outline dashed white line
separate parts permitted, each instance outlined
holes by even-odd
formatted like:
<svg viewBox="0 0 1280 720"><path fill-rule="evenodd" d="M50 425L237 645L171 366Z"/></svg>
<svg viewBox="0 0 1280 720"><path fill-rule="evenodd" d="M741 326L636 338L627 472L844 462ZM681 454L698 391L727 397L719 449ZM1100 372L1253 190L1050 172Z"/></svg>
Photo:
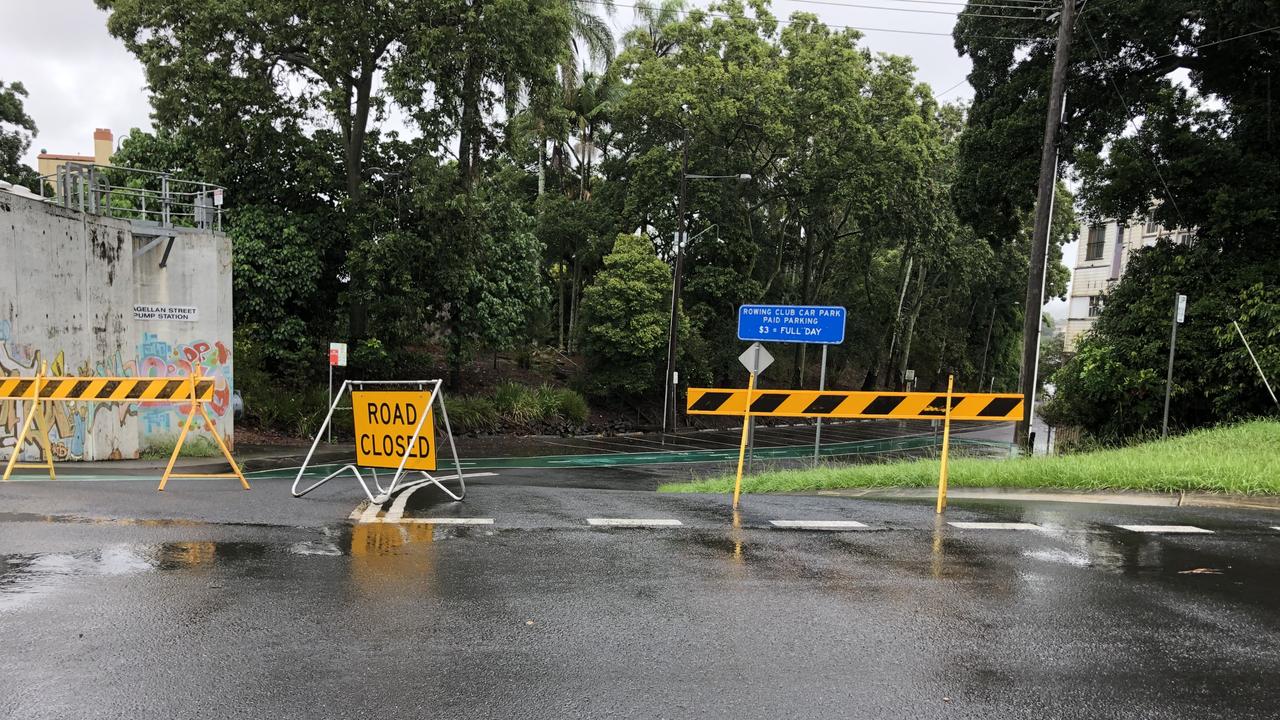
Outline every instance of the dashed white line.
<svg viewBox="0 0 1280 720"><path fill-rule="evenodd" d="M667 527L683 525L679 520L667 518L587 518L588 525L596 526L625 527L631 528L650 527Z"/></svg>
<svg viewBox="0 0 1280 720"><path fill-rule="evenodd" d="M949 525L961 529L986 530L1044 530L1041 526L1032 523L1014 522L965 522L958 521L954 522L948 522Z"/></svg>
<svg viewBox="0 0 1280 720"><path fill-rule="evenodd" d="M857 521L847 520L770 520L771 525L779 528L813 530L841 530L863 528L869 527L865 524Z"/></svg>
<svg viewBox="0 0 1280 720"><path fill-rule="evenodd" d="M1151 533L1167 533L1212 534L1213 531L1194 526L1186 525L1117 525L1117 527L1134 532Z"/></svg>

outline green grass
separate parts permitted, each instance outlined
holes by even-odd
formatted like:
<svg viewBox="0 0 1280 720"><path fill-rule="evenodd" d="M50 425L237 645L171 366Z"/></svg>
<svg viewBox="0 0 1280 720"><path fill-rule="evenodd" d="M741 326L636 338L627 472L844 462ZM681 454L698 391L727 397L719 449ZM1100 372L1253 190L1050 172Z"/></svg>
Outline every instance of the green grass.
<svg viewBox="0 0 1280 720"><path fill-rule="evenodd" d="M976 488L1049 488L1083 490L1199 491L1241 494L1280 494L1280 421L1255 421L1224 427L1197 431L1163 441L1155 441L1122 448L1098 450L1076 454L1001 460L957 458L950 463L949 486ZM797 492L844 488L907 487L934 487L938 480L939 460L931 459L876 464L768 472L743 478L744 493ZM720 493L732 491L733 477L728 475L695 482L662 485L660 491Z"/></svg>
<svg viewBox="0 0 1280 720"><path fill-rule="evenodd" d="M178 457L210 458L215 457L221 457L221 451L211 438L191 433L187 438ZM153 460L168 459L171 455L177 440L177 434L157 435L149 437L145 446L140 451L138 456L142 459Z"/></svg>

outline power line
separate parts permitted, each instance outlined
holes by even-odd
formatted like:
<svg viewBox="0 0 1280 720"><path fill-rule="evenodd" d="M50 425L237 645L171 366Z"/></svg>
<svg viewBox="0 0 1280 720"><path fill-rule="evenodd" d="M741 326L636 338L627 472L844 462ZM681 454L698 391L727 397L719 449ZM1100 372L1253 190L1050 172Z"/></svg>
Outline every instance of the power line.
<svg viewBox="0 0 1280 720"><path fill-rule="evenodd" d="M1028 9L1038 10L1046 8L1045 3L1040 0L1003 0L1003 2L1021 3L1013 5L1001 5L986 3L956 2L952 0L884 0L882 1L921 4L950 6L991 8Z"/></svg>
<svg viewBox="0 0 1280 720"><path fill-rule="evenodd" d="M1163 175L1155 158L1154 150L1149 159L1164 190L1167 198L1178 216L1181 227L1186 228L1187 226L1184 218ZM1115 81L1112 73L1106 72L1106 78L1113 88L1122 105L1129 123L1136 133L1140 132L1132 113L1129 104ZM1082 20L1081 25L1085 30L1099 57L1106 57L1093 35L1086 22Z"/></svg>
<svg viewBox="0 0 1280 720"><path fill-rule="evenodd" d="M824 22L823 23L827 28L846 30L855 30L865 32L883 32L952 38L952 34L948 32L939 32L847 25ZM967 36L985 39L1020 41L1028 42L1046 40L1042 37L996 36L981 35ZM638 5L598 0L579 0L584 3L619 8L637 9ZM737 18L729 15L698 9L708 17L733 20ZM775 19L779 25L794 25L793 20ZM685 11L682 17L687 18L689 11Z"/></svg>
<svg viewBox="0 0 1280 720"><path fill-rule="evenodd" d="M1238 35L1223 39L1205 43L1189 48L1193 52L1203 48L1216 45L1259 34L1269 32L1280 30L1280 26L1275 26ZM1175 52L1155 57L1153 60L1159 60L1171 57L1180 56L1182 53Z"/></svg>
<svg viewBox="0 0 1280 720"><path fill-rule="evenodd" d="M868 5L827 0L786 0L794 3L849 8L881 10L887 11L943 15L955 17L961 16L1002 19L1040 20L1040 16L1034 15L989 14L959 11ZM1011 9L1021 10L1030 8L1012 7Z"/></svg>
<svg viewBox="0 0 1280 720"><path fill-rule="evenodd" d="M958 88L962 85L967 81L967 77L966 77L947 89L935 95L933 99L937 100L949 93Z"/></svg>

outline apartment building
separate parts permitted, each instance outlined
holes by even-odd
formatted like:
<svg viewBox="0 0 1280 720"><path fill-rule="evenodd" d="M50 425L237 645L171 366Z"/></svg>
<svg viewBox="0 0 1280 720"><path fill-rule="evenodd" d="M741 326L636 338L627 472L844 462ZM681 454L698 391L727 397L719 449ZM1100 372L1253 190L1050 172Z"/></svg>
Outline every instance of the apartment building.
<svg viewBox="0 0 1280 720"><path fill-rule="evenodd" d="M1074 267L1065 333L1065 350L1074 353L1080 335L1090 329L1103 307L1103 294L1121 279L1132 253L1139 249L1154 245L1159 239L1172 236L1176 242L1186 242L1191 234L1183 229L1167 230L1151 220L1134 219L1125 223L1114 221L1101 221L1091 224L1084 224L1077 239L1077 255Z"/></svg>

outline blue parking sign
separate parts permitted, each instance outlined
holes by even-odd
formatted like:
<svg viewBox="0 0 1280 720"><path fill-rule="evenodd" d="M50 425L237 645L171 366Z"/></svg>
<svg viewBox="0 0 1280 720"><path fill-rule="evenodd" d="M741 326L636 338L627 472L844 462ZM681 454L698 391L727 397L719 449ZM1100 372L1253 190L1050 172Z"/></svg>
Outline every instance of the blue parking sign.
<svg viewBox="0 0 1280 720"><path fill-rule="evenodd" d="M838 344L844 341L846 314L845 308L837 306L747 305L739 307L738 326L738 339L746 341L782 342L825 344Z"/></svg>

